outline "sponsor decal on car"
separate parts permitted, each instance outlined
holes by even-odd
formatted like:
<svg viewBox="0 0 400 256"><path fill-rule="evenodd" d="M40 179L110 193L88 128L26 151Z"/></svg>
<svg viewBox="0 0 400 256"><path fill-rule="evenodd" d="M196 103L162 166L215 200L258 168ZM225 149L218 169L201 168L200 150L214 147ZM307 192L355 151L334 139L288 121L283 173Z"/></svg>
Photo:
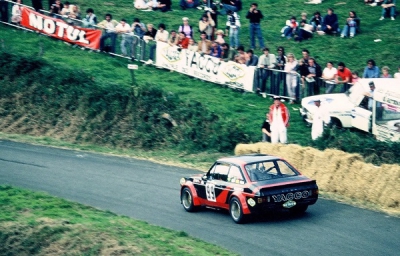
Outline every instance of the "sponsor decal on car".
<svg viewBox="0 0 400 256"><path fill-rule="evenodd" d="M283 194L273 195L272 197L275 203L276 202L285 202L287 201L296 199L297 200L307 198L312 195L312 191L304 190L306 191L301 192L299 191L294 193L290 192L291 193Z"/></svg>

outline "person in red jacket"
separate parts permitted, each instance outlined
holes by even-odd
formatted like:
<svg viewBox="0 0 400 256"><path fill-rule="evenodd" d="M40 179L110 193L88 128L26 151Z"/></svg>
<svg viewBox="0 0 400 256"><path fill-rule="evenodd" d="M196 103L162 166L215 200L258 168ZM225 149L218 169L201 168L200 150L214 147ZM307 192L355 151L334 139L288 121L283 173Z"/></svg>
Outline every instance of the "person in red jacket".
<svg viewBox="0 0 400 256"><path fill-rule="evenodd" d="M178 47L185 49L187 49L189 44L189 38L187 37L186 36L184 32L182 30L180 33L179 31L178 40L178 44L177 42Z"/></svg>
<svg viewBox="0 0 400 256"><path fill-rule="evenodd" d="M270 122L271 136L271 143L287 143L287 128L289 124L290 113L286 106L281 102L281 98L279 96L275 96L274 99L274 103L270 106L269 110L269 114L268 117Z"/></svg>

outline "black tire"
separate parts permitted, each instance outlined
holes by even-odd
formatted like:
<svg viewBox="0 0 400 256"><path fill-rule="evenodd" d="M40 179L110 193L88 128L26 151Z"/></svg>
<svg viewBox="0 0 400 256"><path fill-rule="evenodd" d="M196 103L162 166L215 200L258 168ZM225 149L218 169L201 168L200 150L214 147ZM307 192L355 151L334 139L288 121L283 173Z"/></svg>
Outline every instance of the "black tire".
<svg viewBox="0 0 400 256"><path fill-rule="evenodd" d="M296 206L291 209L290 210L291 213L296 214L302 214L308 209L308 205L299 205L297 206Z"/></svg>
<svg viewBox="0 0 400 256"><path fill-rule="evenodd" d="M340 130L341 129L343 128L342 124L340 120L336 118L332 118L331 121L331 128Z"/></svg>
<svg viewBox="0 0 400 256"><path fill-rule="evenodd" d="M246 217L243 213L242 207L241 203L238 198L234 197L230 200L230 206L229 211L232 219L235 223L240 224L245 223Z"/></svg>
<svg viewBox="0 0 400 256"><path fill-rule="evenodd" d="M197 210L199 208L195 206L194 205L193 201L193 197L192 193L188 187L186 187L182 189L181 194L181 202L182 204L184 209L188 212L193 212Z"/></svg>

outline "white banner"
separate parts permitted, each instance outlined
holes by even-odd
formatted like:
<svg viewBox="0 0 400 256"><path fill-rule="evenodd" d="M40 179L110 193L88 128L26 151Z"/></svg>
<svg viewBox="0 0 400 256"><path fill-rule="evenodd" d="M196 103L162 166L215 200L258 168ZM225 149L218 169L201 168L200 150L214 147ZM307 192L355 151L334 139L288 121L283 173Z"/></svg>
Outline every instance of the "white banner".
<svg viewBox="0 0 400 256"><path fill-rule="evenodd" d="M226 85L230 87L243 89L247 91L253 92L253 83L255 67L248 67L243 64L239 64L231 61L227 62L217 58L207 55L205 55L185 49L178 51L178 47L170 47L167 43L157 42L156 55L156 65L166 69L172 70L210 82Z"/></svg>

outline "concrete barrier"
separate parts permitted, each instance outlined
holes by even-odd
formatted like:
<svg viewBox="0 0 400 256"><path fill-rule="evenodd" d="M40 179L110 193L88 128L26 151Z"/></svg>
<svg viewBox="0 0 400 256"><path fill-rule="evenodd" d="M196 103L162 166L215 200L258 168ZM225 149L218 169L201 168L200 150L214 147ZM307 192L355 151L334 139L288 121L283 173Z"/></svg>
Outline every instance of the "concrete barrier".
<svg viewBox="0 0 400 256"><path fill-rule="evenodd" d="M375 166L365 162L361 155L346 153L342 151L334 149L327 149L322 151L309 147L302 147L298 145L291 145L263 143L257 143L255 144L238 144L235 149L235 155L256 153L260 153L273 155L281 157L287 160L303 174L311 178L316 179L321 191L324 192L334 193L347 199L365 202L374 204L378 208L389 213L400 214L400 166L387 164L379 166Z"/></svg>

